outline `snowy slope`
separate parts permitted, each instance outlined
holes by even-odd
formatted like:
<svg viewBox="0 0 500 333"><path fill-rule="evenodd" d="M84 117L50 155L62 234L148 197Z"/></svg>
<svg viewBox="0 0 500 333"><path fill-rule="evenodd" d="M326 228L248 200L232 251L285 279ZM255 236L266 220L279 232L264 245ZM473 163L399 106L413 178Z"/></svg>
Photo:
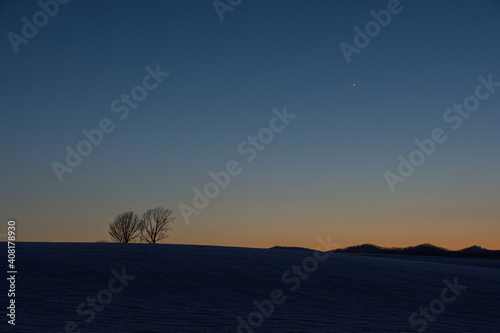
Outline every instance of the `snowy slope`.
<svg viewBox="0 0 500 333"><path fill-rule="evenodd" d="M425 320L427 332L454 332L500 333L500 264L498 260L332 254L324 261L315 260L313 252L179 245L61 243L17 243L18 278L16 288L16 327L6 324L8 318L4 315L0 327L0 332L143 332L238 332L238 316L248 323L249 316L253 311L253 326L240 327L239 332L415 332L424 326L422 316L414 317L420 323L410 326L409 317L421 307L429 307L430 302L440 313ZM273 290L281 290L280 304L273 304L273 312L268 316L256 314L255 300L260 303L277 295ZM456 277L459 285L467 285L458 296L449 291L444 294L448 300L455 296L453 301L446 303L440 301L446 280L453 284ZM95 298L98 294L104 302L110 294L113 298L98 310L86 304L88 298ZM300 265L304 262L310 272L308 276L302 268L302 278L291 269L293 265ZM126 275L136 277L121 284L112 272L121 274L123 267ZM2 291L2 308L6 303L6 293ZM81 311L87 314L79 315L75 310L82 303ZM3 291L9 289L4 282ZM446 306L439 310L440 302ZM264 306L264 312L271 310Z"/></svg>

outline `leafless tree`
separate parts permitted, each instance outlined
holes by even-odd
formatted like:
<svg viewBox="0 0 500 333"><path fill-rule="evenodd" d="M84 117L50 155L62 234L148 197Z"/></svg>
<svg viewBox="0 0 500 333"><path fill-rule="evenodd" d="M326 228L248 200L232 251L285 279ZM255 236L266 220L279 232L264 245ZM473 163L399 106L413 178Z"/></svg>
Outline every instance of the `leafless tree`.
<svg viewBox="0 0 500 333"><path fill-rule="evenodd" d="M140 233L144 240L145 240L149 243L156 243L163 239L168 238L168 233L172 228L171 224L176 219L172 216L172 210L160 207L147 210L142 216Z"/></svg>
<svg viewBox="0 0 500 333"><path fill-rule="evenodd" d="M123 243L128 243L132 241L136 238L139 231L141 227L141 221L137 215L130 211L130 212L123 213L115 217L114 221L110 224L110 228L109 233L112 239L115 241Z"/></svg>

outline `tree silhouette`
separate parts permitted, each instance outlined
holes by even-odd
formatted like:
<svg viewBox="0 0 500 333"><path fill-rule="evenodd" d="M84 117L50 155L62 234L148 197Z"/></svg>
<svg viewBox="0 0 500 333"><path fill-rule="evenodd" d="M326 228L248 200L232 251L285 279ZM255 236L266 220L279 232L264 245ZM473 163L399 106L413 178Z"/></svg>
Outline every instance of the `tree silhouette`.
<svg viewBox="0 0 500 333"><path fill-rule="evenodd" d="M119 242L124 243L128 243L132 241L137 237L137 233L140 231L141 225L140 220L137 215L131 211L129 212L123 213L116 216L110 226L109 234L113 240Z"/></svg>
<svg viewBox="0 0 500 333"><path fill-rule="evenodd" d="M172 216L172 210L160 207L156 207L158 208L149 209L142 215L140 232L142 237L149 243L156 243L163 239L168 238L168 233L172 228L171 224L176 219Z"/></svg>

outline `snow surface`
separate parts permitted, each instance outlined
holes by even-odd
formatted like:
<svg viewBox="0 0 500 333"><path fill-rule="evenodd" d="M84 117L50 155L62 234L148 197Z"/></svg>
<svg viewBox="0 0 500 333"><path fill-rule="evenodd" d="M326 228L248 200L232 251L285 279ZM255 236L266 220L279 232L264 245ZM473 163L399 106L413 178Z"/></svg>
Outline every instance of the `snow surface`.
<svg viewBox="0 0 500 333"><path fill-rule="evenodd" d="M410 326L409 316L440 296L446 279L452 282L457 276L459 284L469 286L429 324L425 332L472 332L477 333L500 332L500 260L415 257L404 256L331 254L327 260L318 263L317 269L309 274L295 291L290 290L294 283L284 283L281 276L294 265L301 265L304 259L313 256L311 252L296 251L183 245L116 244L88 243L17 243L16 326L7 325L7 317L4 313L0 328L0 332L65 332L65 325L73 320L83 332L124 332L145 333L168 332L237 332L239 315L246 320L256 308L252 302L268 300L273 289L281 289L286 298L282 304L274 305L274 312L258 327L252 328L253 332L416 332L422 325ZM95 318L87 324L84 320L90 317L76 314L77 306L107 287L114 268L120 273L122 268L135 278L99 312L95 312ZM5 310L7 285L4 278L0 300ZM245 329L239 329L243 333L252 332Z"/></svg>

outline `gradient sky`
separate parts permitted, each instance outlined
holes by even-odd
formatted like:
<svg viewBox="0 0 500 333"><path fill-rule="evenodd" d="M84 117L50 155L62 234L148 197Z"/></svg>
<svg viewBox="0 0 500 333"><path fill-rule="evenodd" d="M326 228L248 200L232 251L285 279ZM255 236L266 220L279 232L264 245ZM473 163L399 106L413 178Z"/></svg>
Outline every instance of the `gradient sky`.
<svg viewBox="0 0 500 333"><path fill-rule="evenodd" d="M427 242L454 249L476 244L500 250L500 158L497 146L500 138L500 87L454 132L442 119L445 111L474 93L480 75L500 81L500 3L496 1L401 1L402 12L393 16L391 21L348 65L338 45L343 41L353 45L354 26L362 27L373 19L369 11L386 9L388 1L244 1L220 20L211 1L72 1L61 8L16 55L6 34L21 34L23 15L31 19L40 8L36 1L3 1L0 5L0 50L1 164L0 219L17 219L19 241L95 241L109 239L107 228L115 215L130 210L139 213L157 206L172 208L177 219L167 243L265 247L277 245L317 247L316 237L330 238L341 247L369 242L384 246L408 246ZM230 159L240 161L243 171L187 225L177 209L180 203L191 204L194 187L201 189L210 179L208 172L223 170ZM443 128L449 138L392 193L383 175L386 170L396 172L399 154L407 157L416 147L413 140L428 138L435 127ZM84 137L80 131L96 128L103 117L111 119L116 128L60 183L51 168L52 161L64 162L67 144L74 148ZM250 163L237 150L238 144L268 125L274 108L283 109L298 116ZM109 108L113 101L143 82L147 66L156 67L171 74L123 121Z"/></svg>

